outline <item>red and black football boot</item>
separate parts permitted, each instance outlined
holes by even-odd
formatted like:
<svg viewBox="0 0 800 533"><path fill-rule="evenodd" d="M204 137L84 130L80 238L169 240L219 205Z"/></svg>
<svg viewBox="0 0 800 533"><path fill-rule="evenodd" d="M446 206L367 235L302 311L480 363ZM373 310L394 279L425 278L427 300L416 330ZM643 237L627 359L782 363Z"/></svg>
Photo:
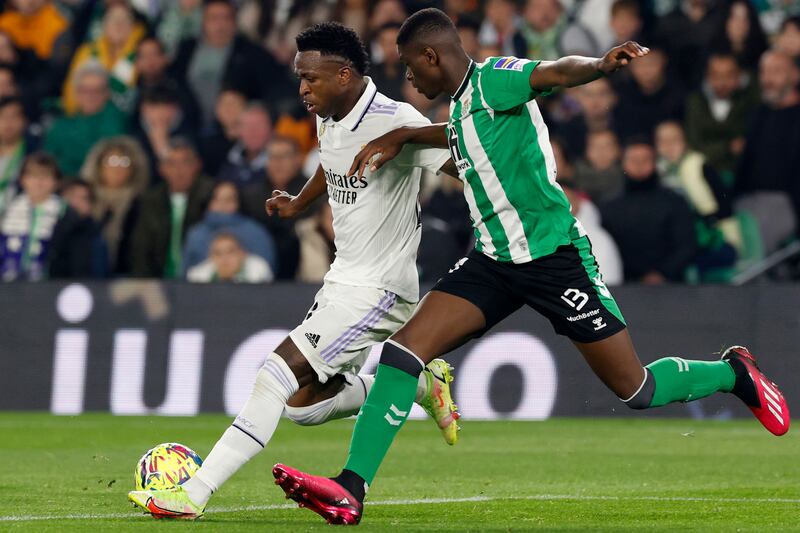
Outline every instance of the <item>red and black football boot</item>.
<svg viewBox="0 0 800 533"><path fill-rule="evenodd" d="M732 393L742 400L767 430L777 436L783 435L788 431L790 424L790 415L787 403L777 385L758 369L755 358L746 347L738 346L731 346L723 353L722 359L728 361L736 375L736 381Z"/></svg>
<svg viewBox="0 0 800 533"><path fill-rule="evenodd" d="M297 502L299 506L307 508L323 517L329 524L340 525L358 525L362 516L363 506L350 492L331 479L308 474L282 464L276 464L272 470L277 484L285 491L286 497Z"/></svg>

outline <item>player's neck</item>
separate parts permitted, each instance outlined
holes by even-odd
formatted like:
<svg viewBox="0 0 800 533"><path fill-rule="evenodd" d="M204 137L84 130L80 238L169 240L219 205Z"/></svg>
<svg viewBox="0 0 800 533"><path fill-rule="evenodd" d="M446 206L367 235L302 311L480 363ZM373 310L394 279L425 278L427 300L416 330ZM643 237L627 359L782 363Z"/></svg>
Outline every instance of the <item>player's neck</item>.
<svg viewBox="0 0 800 533"><path fill-rule="evenodd" d="M442 61L442 70L444 71L445 79L444 88L449 96L453 95L457 92L467 73L472 60L462 51L458 56L449 61Z"/></svg>
<svg viewBox="0 0 800 533"><path fill-rule="evenodd" d="M349 114L361 97L367 87L367 81L362 78L361 84L355 83L353 89L346 94L339 109L332 115L333 120L338 122L339 121Z"/></svg>

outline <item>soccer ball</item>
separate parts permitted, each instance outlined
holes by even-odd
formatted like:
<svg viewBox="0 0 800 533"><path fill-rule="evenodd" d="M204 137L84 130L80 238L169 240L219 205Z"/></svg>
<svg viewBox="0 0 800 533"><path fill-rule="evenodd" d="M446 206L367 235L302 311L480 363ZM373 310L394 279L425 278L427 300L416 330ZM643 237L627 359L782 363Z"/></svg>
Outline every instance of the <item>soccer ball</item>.
<svg viewBox="0 0 800 533"><path fill-rule="evenodd" d="M162 443L147 451L138 462L135 471L134 478L136 490L160 490L182 484L195 474L202 464L202 460L198 454L186 446L178 443Z"/></svg>

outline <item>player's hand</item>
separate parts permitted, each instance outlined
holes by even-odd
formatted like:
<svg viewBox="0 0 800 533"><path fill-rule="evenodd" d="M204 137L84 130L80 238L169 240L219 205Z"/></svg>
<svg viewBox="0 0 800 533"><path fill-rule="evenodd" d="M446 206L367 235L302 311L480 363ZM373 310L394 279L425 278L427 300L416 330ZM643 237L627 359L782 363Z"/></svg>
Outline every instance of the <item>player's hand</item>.
<svg viewBox="0 0 800 533"><path fill-rule="evenodd" d="M265 201L265 210L270 217L276 214L281 218L293 218L302 211L298 206L296 201L296 197L284 191L273 190L271 197Z"/></svg>
<svg viewBox="0 0 800 533"><path fill-rule="evenodd" d="M598 69L606 75L612 73L620 68L628 65L633 59L647 55L651 49L642 46L638 43L633 41L628 41L623 44L615 47L608 51L601 59Z"/></svg>
<svg viewBox="0 0 800 533"><path fill-rule="evenodd" d="M349 171L347 176L357 175L361 178L368 166L371 172L376 171L389 161L395 158L401 151L406 139L404 128L399 128L383 135L373 140L363 147L361 151L357 154Z"/></svg>

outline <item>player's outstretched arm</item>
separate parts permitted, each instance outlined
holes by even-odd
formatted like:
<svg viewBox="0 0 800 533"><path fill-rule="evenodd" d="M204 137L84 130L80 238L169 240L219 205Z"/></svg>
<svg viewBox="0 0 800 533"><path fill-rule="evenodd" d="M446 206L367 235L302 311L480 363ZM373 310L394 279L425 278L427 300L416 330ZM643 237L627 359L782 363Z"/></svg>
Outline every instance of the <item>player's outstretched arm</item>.
<svg viewBox="0 0 800 533"><path fill-rule="evenodd" d="M649 49L633 41L629 41L611 49L602 58L593 58L578 56L567 56L554 61L542 61L532 72L530 78L530 85L535 90L546 90L557 87L571 87L588 83L605 75L611 74L618 69L628 65L635 58L644 56L649 53Z"/></svg>
<svg viewBox="0 0 800 533"><path fill-rule="evenodd" d="M296 216L304 211L318 198L326 192L327 186L323 169L320 165L313 176L306 183L300 193L296 197L284 191L274 190L271 197L265 201L265 209L268 215L276 214L282 218L291 218Z"/></svg>
<svg viewBox="0 0 800 533"><path fill-rule="evenodd" d="M357 174L361 177L368 166L372 172L376 171L389 161L395 158L401 151L404 145L408 143L427 145L442 148L447 148L446 123L442 123L419 127L402 127L389 132L371 141L357 154L347 175Z"/></svg>

